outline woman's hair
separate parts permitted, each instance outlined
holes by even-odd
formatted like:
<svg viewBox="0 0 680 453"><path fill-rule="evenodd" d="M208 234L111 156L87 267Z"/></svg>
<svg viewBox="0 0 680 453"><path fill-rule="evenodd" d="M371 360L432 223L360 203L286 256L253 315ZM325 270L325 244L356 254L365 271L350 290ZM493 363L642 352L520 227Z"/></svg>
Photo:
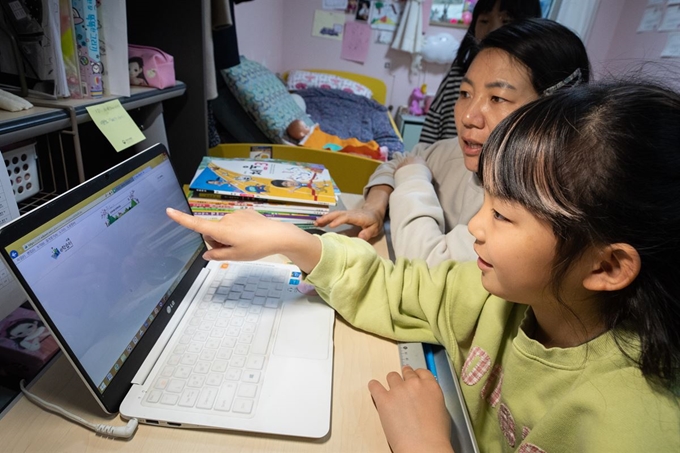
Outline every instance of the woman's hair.
<svg viewBox="0 0 680 453"><path fill-rule="evenodd" d="M670 388L678 385L680 370L680 227L680 94L655 83L619 80L579 86L541 98L514 111L496 127L485 144L481 155L478 174L485 188L493 195L519 204L551 225L557 241L551 279L554 292L559 297L562 282L571 265L591 246L625 243L635 248L641 258L641 269L634 281L623 290L601 292L601 319L613 332L621 350L637 363L645 376Z"/></svg>
<svg viewBox="0 0 680 453"><path fill-rule="evenodd" d="M474 7L471 22L465 35L462 40L457 52L455 60L457 64L463 67L463 72L467 71L470 61L466 58L469 52L478 42L475 36L477 23L480 15L491 11L494 7L496 3L499 3L499 11L506 12L513 21L528 18L537 18L542 16L539 0L479 0ZM467 60L468 65L464 65Z"/></svg>
<svg viewBox="0 0 680 453"><path fill-rule="evenodd" d="M537 19L526 19L506 25L488 34L474 50L470 53L468 66L478 53L486 49L499 49L510 55L512 59L522 64L529 72L532 85L535 91L540 95L549 94L564 86L567 87L589 82L591 69L586 49L580 38L573 32L566 27L552 20L539 18Z"/></svg>

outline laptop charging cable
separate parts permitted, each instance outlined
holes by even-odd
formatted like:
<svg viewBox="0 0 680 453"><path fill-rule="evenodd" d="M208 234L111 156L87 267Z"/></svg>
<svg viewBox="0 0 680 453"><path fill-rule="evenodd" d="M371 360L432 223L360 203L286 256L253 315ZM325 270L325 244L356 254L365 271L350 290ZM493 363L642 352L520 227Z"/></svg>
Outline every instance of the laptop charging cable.
<svg viewBox="0 0 680 453"><path fill-rule="evenodd" d="M27 390L24 386L23 378L20 382L20 388L23 394L33 403L47 410L61 415L70 420L80 424L104 436L119 438L131 438L134 434L138 425L138 420L134 418L130 419L126 426L114 426L102 424L95 424L88 421L67 411L59 406L55 405L44 400Z"/></svg>

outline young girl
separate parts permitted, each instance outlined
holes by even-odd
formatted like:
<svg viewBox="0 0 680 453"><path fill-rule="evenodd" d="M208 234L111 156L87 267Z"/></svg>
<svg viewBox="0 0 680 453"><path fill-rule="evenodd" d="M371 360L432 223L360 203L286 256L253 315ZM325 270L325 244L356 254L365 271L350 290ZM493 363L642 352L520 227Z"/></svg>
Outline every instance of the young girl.
<svg viewBox="0 0 680 453"><path fill-rule="evenodd" d="M461 261L477 259L472 246L474 241L467 228L468 221L481 208L483 191L475 175L482 146L495 126L512 111L540 96L589 81L589 60L583 43L572 31L554 21L543 19L527 19L504 26L490 33L482 42L460 86L460 96L455 107L455 120L458 125L458 137L439 141L432 145L418 144L409 154L395 154L391 161L381 164L373 174L364 190L365 202L360 210L334 211L316 220L317 226L335 227L344 223L361 226L359 237L367 240L381 233L388 202L392 243L396 257L425 258L430 266L449 259ZM410 165L400 168L403 163L411 163L412 157L423 158L425 165Z"/></svg>
<svg viewBox="0 0 680 453"><path fill-rule="evenodd" d="M314 236L287 224L272 221L246 210L212 222L169 210L170 218L204 235L213 248L204 255L208 259L253 259L282 252L308 274L307 281L315 285L319 294L354 326L392 339L444 344L459 379L478 443L483 451L556 452L593 451L680 451L680 260L680 94L653 85L619 82L579 87L539 99L511 114L492 134L483 151L478 172L485 191L484 205L469 225L479 257L476 263L446 262L430 270L423 260L382 260L365 241L332 234ZM392 451L450 451L448 417L441 392L429 371L403 368L403 376L391 372L387 377L388 390L375 380L368 383Z"/></svg>

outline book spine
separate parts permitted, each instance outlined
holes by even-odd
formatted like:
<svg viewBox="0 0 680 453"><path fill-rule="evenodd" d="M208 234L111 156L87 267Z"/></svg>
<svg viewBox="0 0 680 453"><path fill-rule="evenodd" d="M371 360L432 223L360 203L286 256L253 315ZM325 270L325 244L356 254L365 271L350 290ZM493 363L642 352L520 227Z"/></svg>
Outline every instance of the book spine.
<svg viewBox="0 0 680 453"><path fill-rule="evenodd" d="M263 201L286 202L324 206L333 206L335 203L317 200L316 201L306 200L300 198L290 197L283 197L279 196L273 197L269 195L265 196L254 194L250 194L230 192L222 192L218 190L212 190L195 187L190 187L194 194L200 197L212 198L229 199L254 200Z"/></svg>
<svg viewBox="0 0 680 453"><path fill-rule="evenodd" d="M97 24L97 19L96 0L72 0L73 14L80 68L81 81L86 97L98 98L103 96L103 89L102 72Z"/></svg>
<svg viewBox="0 0 680 453"><path fill-rule="evenodd" d="M231 210L245 209L264 210L284 212L299 213L318 215L323 215L329 212L329 208L309 206L309 207L260 203L226 202L225 203L197 201L194 199L190 199L189 203L191 207L220 210L228 209Z"/></svg>
<svg viewBox="0 0 680 453"><path fill-rule="evenodd" d="M71 0L60 0L59 4L60 12L60 26L62 55L64 62L67 84L71 97L75 99L79 99L83 97L79 63L78 60L78 50L75 37L76 35L71 4Z"/></svg>

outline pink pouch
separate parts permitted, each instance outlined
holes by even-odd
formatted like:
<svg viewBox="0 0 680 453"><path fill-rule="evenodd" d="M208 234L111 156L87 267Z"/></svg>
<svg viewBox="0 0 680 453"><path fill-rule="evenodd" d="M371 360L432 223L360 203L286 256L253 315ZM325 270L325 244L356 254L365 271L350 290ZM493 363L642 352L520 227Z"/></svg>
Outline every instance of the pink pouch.
<svg viewBox="0 0 680 453"><path fill-rule="evenodd" d="M129 76L131 85L146 86L163 89L175 85L175 79L174 60L172 56L154 47L134 45L128 45L129 61Z"/></svg>

